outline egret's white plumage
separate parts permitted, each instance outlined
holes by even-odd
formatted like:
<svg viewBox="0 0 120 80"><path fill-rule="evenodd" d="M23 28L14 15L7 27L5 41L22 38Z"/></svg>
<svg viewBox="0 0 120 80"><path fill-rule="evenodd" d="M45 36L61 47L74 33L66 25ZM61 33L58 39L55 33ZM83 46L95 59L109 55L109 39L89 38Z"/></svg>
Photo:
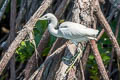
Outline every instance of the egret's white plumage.
<svg viewBox="0 0 120 80"><path fill-rule="evenodd" d="M48 20L49 21L48 28L49 32L53 35L57 37L63 37L63 38L71 40L73 42L80 42L87 41L91 39L96 39L96 35L97 35L99 31L91 28L89 28L83 25L77 23L71 22L65 22L61 23L58 29L55 29L57 26L58 21L56 17L51 13L47 13L47 14L41 17L40 20Z"/></svg>

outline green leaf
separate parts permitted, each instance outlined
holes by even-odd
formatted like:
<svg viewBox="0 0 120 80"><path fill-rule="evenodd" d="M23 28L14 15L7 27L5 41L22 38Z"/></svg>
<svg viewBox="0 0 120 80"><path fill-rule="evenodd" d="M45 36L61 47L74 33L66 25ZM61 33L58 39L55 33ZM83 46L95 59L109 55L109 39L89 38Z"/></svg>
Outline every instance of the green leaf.
<svg viewBox="0 0 120 80"><path fill-rule="evenodd" d="M95 56L91 55L90 54L89 59L93 60L95 58L93 57Z"/></svg>

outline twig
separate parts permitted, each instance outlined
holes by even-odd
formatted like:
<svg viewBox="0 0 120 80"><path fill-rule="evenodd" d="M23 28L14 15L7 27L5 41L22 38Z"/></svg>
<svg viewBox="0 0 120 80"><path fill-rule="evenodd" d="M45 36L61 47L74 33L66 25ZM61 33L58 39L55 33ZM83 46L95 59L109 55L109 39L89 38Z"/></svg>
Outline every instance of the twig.
<svg viewBox="0 0 120 80"><path fill-rule="evenodd" d="M109 0L109 1L113 6L114 7L118 10L120 11L120 7L119 4L120 6L120 1L118 0Z"/></svg>
<svg viewBox="0 0 120 80"><path fill-rule="evenodd" d="M0 41L0 45L8 36L8 34L6 34Z"/></svg>
<svg viewBox="0 0 120 80"><path fill-rule="evenodd" d="M98 66L100 72L104 80L109 80L109 78L107 74L106 70L102 61L100 54L98 50L97 45L95 41L96 40L92 40L90 41L93 52L94 55Z"/></svg>
<svg viewBox="0 0 120 80"><path fill-rule="evenodd" d="M118 69L114 69L114 70L115 71L111 72L110 77L114 76L112 75L118 72ZM118 79L118 78L117 77L117 79ZM115 80L116 80L116 79L115 78Z"/></svg>
<svg viewBox="0 0 120 80"><path fill-rule="evenodd" d="M29 20L29 19L33 14L39 6L38 1L39 0L35 0L33 1L31 0L30 8L30 11L29 9L29 5L28 8L29 11L28 11L26 15L27 15L27 18L25 19ZM30 2L30 1L26 1L29 2Z"/></svg>
<svg viewBox="0 0 120 80"><path fill-rule="evenodd" d="M113 7L111 13L107 18L108 23L111 21L115 13L116 9L114 8ZM97 41L101 38L105 31L103 28L97 38Z"/></svg>
<svg viewBox="0 0 120 80"><path fill-rule="evenodd" d="M40 7L38 9L35 13L26 24L24 27L24 30L23 28L15 39L11 44L8 49L5 53L5 54L0 62L1 66L0 64L0 75L1 75L5 67L10 59L13 55L16 49L19 45L23 39L24 39L28 32L33 30L33 27L38 20L38 18L42 15L52 2L52 0L44 0Z"/></svg>
<svg viewBox="0 0 120 80"><path fill-rule="evenodd" d="M83 65L80 59L80 67L82 76L82 80L85 80L84 69Z"/></svg>
<svg viewBox="0 0 120 80"><path fill-rule="evenodd" d="M3 15L6 9L9 2L9 0L5 0L3 5L1 9L0 10L0 22L1 20Z"/></svg>
<svg viewBox="0 0 120 80"><path fill-rule="evenodd" d="M26 7L25 9L26 4L26 0L21 0L21 4L20 9L18 13L18 15L16 19L16 29L19 30L18 28L19 28L20 23L22 20L26 12Z"/></svg>
<svg viewBox="0 0 120 80"><path fill-rule="evenodd" d="M57 38L55 42L54 41L53 45L50 50L48 55L52 54L56 49L62 45L65 41L63 38Z"/></svg>
<svg viewBox="0 0 120 80"><path fill-rule="evenodd" d="M16 76L15 65L15 56L14 54L10 61L10 80L16 80Z"/></svg>
<svg viewBox="0 0 120 80"><path fill-rule="evenodd" d="M106 30L102 29L97 38L97 40L98 42L104 33L105 31Z"/></svg>
<svg viewBox="0 0 120 80"><path fill-rule="evenodd" d="M112 51L111 56L111 58L109 64L109 75L110 75L112 68L113 59L114 55L114 51L115 49L113 47L111 53ZM120 14L118 20L116 27L115 36L117 39L119 30L120 20Z"/></svg>
<svg viewBox="0 0 120 80"><path fill-rule="evenodd" d="M24 62L21 62L17 68L16 71L17 74L24 66Z"/></svg>
<svg viewBox="0 0 120 80"><path fill-rule="evenodd" d="M82 61L83 68L84 72L86 67L87 62L90 52L90 44L87 44L87 46L84 52L84 54L81 61Z"/></svg>

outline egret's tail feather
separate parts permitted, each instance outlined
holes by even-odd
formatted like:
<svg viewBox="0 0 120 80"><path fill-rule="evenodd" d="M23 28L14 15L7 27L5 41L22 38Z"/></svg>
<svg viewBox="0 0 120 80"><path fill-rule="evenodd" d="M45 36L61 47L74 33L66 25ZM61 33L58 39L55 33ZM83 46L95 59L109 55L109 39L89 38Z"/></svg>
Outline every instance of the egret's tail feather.
<svg viewBox="0 0 120 80"><path fill-rule="evenodd" d="M93 37L88 37L89 39L96 40L97 42L97 38Z"/></svg>

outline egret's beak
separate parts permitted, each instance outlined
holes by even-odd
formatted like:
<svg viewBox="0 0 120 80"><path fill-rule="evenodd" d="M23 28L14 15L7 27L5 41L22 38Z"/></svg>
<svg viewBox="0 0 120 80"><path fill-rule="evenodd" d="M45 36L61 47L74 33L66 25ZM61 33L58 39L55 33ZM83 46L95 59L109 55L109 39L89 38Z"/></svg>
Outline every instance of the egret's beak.
<svg viewBox="0 0 120 80"><path fill-rule="evenodd" d="M40 20L45 20L43 16L38 19Z"/></svg>

